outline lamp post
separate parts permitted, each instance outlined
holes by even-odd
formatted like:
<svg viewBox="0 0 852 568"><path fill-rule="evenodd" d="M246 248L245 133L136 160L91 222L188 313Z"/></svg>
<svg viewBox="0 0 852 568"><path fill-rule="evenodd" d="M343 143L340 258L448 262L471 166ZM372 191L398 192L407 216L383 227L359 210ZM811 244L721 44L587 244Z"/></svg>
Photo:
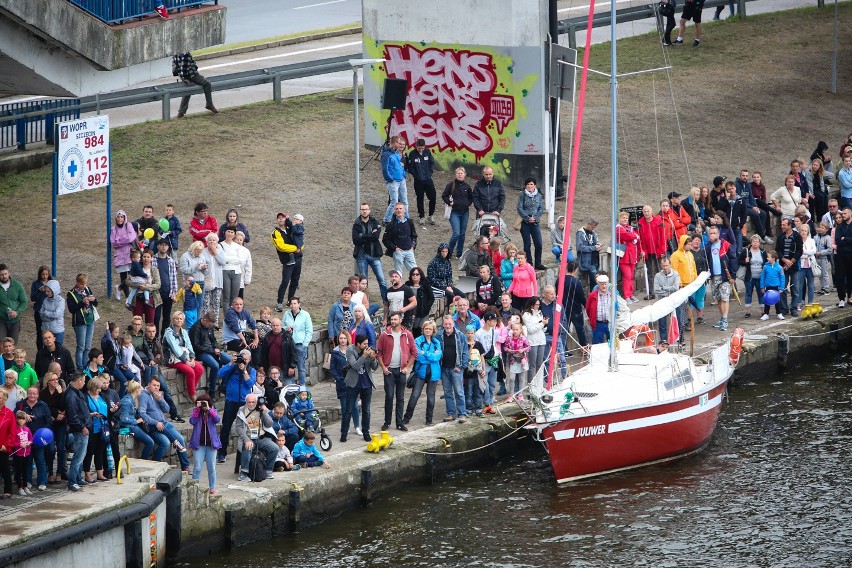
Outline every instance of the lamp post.
<svg viewBox="0 0 852 568"><path fill-rule="evenodd" d="M360 214L359 211L361 201L360 192L360 175L359 114L358 91L358 70L365 66L384 62L386 59L350 59L349 62L353 70L353 94L354 116L354 171L355 175L354 179L355 191L355 208L356 216Z"/></svg>

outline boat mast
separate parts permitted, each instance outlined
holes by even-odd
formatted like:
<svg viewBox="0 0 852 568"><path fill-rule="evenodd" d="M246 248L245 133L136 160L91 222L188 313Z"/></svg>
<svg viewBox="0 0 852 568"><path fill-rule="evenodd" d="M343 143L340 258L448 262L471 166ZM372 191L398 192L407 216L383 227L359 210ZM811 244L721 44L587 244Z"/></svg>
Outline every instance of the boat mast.
<svg viewBox="0 0 852 568"><path fill-rule="evenodd" d="M611 266L611 279L612 297L609 323L610 337L609 341L610 353L609 369L613 372L618 371L618 365L615 346L616 328L617 281L618 265L616 227L618 220L618 185L617 121L617 59L616 36L616 2L612 0L610 4L611 52L611 69L610 73L611 93L611 165L612 169L611 184L612 212L611 231L612 253L610 258ZM587 45L587 50L591 47Z"/></svg>

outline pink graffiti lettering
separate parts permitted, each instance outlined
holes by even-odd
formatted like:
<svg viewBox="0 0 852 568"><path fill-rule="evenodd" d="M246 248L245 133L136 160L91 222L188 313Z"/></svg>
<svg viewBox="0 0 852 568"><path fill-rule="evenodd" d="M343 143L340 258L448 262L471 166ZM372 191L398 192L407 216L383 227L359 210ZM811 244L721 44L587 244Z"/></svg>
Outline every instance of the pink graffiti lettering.
<svg viewBox="0 0 852 568"><path fill-rule="evenodd" d="M497 80L490 54L461 50L429 48L420 50L411 45L386 45L384 51L388 77L406 79L408 84L407 104L401 120L396 123L394 130L409 142L422 137L428 145L441 150L468 150L479 160L491 150L494 143L486 128L492 119L496 121L500 133L514 116L514 98L495 94Z"/></svg>

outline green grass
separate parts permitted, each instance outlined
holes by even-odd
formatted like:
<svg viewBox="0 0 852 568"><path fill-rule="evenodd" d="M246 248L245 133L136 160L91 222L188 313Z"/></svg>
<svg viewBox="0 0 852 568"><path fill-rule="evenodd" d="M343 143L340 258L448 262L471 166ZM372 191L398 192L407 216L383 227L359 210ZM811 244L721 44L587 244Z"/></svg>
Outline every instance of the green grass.
<svg viewBox="0 0 852 568"><path fill-rule="evenodd" d="M251 40L229 44L218 45L191 52L195 56L204 55L238 48L275 42L305 36L333 32L352 28L361 25L357 22L318 29L309 31L299 32L255 40Z"/></svg>

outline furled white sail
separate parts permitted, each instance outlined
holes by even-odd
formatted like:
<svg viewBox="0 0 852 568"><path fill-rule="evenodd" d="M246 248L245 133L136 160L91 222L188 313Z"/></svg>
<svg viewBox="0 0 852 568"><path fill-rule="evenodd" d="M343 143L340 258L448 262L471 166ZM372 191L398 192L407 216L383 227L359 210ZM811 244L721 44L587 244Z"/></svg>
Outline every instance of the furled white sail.
<svg viewBox="0 0 852 568"><path fill-rule="evenodd" d="M696 280L667 297L659 300L646 307L634 311L631 315L631 320L633 325L650 324L672 313L676 308L682 304L704 284L710 276L709 272L705 271L698 275Z"/></svg>

